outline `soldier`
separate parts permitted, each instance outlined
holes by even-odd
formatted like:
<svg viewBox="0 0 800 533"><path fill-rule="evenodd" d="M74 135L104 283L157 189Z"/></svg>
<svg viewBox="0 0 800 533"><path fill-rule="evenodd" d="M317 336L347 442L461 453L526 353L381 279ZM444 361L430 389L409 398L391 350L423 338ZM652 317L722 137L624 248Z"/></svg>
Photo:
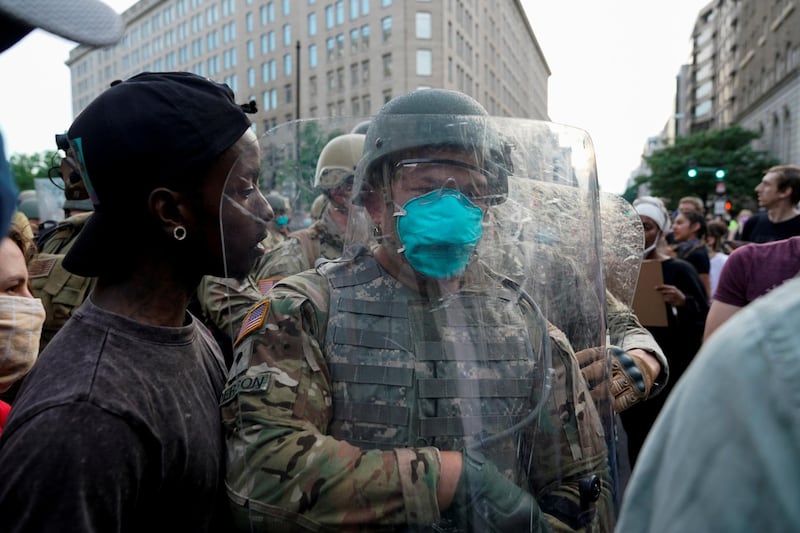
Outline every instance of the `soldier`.
<svg viewBox="0 0 800 533"><path fill-rule="evenodd" d="M523 232L502 235L490 229L528 223L530 193L511 190L532 180L524 174L511 185L512 146L523 152L543 134L542 145L558 136L548 124L529 121L495 125L477 101L454 91L427 89L403 95L387 103L369 125L363 156L356 171L348 229L354 244L341 257L282 280L246 315L235 344L236 357L221 402L228 448L227 481L232 508L242 530L353 529L366 528L477 531L609 530L613 519L611 478L601 422L566 336L546 320L535 301L501 270L505 251ZM493 246L477 246L486 232ZM555 146L549 156L570 152ZM594 230L582 228L576 239Z"/></svg>
<svg viewBox="0 0 800 533"><path fill-rule="evenodd" d="M340 257L343 250L343 240L347 226L350 206L350 198L355 168L362 154L365 135L351 133L335 137L323 149L318 158L314 182L314 187L321 190L323 196L327 201L318 220L309 227L292 232L269 256L257 274L258 282L263 294L280 278L311 268L318 258L332 259Z"/></svg>
<svg viewBox="0 0 800 533"><path fill-rule="evenodd" d="M268 227L269 233L264 243L265 249L268 252L274 249L287 238L289 231L288 227L290 220L291 209L289 199L275 190L265 196L275 214L275 219L270 222Z"/></svg>
<svg viewBox="0 0 800 533"><path fill-rule="evenodd" d="M81 177L78 164L64 134L56 134L56 145L64 154L58 166L51 169L51 177L64 190L65 198L63 208L67 217L52 229L40 235L37 241L39 253L30 261L28 266L34 295L42 300L46 313L46 318L39 349L44 348L91 291L95 283L95 278L76 275L63 268L62 261L93 212L92 202Z"/></svg>

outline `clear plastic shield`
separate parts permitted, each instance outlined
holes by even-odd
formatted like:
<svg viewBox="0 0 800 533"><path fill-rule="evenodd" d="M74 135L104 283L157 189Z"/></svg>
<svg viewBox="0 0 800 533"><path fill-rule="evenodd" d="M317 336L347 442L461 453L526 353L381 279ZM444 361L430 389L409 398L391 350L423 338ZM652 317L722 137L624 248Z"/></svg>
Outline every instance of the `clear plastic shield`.
<svg viewBox="0 0 800 533"><path fill-rule="evenodd" d="M290 530L292 526L435 531L539 530L544 527L612 530L614 486L606 416L597 411L573 351L605 345L606 325L600 202L592 142L584 131L547 122L493 117L413 114L392 116L389 123L370 124L362 160L356 169L343 257L278 282L241 320L235 347L236 358L222 403L229 444L229 494L239 521L255 530ZM262 142L262 187L278 184L297 201L313 202L317 192L310 188L319 151L331 137L346 132L363 120L338 118L290 122L271 130ZM459 452L465 464L451 505L436 502L436 483L423 487L427 474L445 475L446 452ZM509 493L526 505L504 507Z"/></svg>

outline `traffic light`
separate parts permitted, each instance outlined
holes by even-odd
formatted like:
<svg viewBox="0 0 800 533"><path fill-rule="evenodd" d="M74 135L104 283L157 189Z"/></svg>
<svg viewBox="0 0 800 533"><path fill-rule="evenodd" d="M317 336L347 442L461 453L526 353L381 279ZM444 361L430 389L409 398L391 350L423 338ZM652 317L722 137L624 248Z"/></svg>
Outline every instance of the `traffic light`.
<svg viewBox="0 0 800 533"><path fill-rule="evenodd" d="M689 168L687 172L687 176L690 178L696 178L698 174L698 169L696 168Z"/></svg>
<svg viewBox="0 0 800 533"><path fill-rule="evenodd" d="M732 204L731 201L727 200L729 201L725 201L724 207L726 212L730 212L732 208Z"/></svg>
<svg viewBox="0 0 800 533"><path fill-rule="evenodd" d="M726 170L724 169L719 168L715 170L715 174L716 179L721 180L725 178L726 176Z"/></svg>

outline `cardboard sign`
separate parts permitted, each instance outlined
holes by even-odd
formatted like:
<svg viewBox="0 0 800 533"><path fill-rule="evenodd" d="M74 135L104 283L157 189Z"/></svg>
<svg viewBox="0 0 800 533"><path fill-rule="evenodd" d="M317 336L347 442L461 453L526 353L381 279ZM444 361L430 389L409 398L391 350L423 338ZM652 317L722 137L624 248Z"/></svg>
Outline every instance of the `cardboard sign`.
<svg viewBox="0 0 800 533"><path fill-rule="evenodd" d="M667 315L667 307L661 294L653 287L664 284L661 261L655 260L648 260L642 262L635 294L633 304L633 310L643 326L664 327L668 326Z"/></svg>

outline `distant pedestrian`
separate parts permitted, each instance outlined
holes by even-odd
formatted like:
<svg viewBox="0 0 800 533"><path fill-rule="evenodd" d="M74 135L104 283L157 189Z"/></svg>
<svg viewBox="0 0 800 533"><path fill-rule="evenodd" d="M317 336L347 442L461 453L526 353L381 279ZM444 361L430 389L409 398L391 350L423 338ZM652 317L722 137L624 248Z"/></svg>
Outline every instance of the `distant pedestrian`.
<svg viewBox="0 0 800 533"><path fill-rule="evenodd" d="M672 226L675 243L673 247L674 256L685 260L695 268L706 290L707 299L711 297L710 278L710 262L705 240L707 229L705 217L696 211L681 211L675 218Z"/></svg>
<svg viewBox="0 0 800 533"><path fill-rule="evenodd" d="M727 259L721 271L719 280L705 326L704 339L708 339L712 333L741 309L798 274L800 270L800 235L787 239L766 243L755 243L742 246L734 250Z"/></svg>
<svg viewBox="0 0 800 533"><path fill-rule="evenodd" d="M780 165L769 168L755 189L758 196L758 205L764 210L748 218L744 225L741 234L741 241L760 243L769 242L788 238L793 236L800 235L800 211L797 206L800 201L800 165Z"/></svg>
<svg viewBox="0 0 800 533"><path fill-rule="evenodd" d="M727 260L730 247L727 242L728 228L727 224L720 220L713 220L708 223L707 228L707 243L710 266L709 276L710 290L710 296L712 300L718 282L720 273L724 264Z"/></svg>

